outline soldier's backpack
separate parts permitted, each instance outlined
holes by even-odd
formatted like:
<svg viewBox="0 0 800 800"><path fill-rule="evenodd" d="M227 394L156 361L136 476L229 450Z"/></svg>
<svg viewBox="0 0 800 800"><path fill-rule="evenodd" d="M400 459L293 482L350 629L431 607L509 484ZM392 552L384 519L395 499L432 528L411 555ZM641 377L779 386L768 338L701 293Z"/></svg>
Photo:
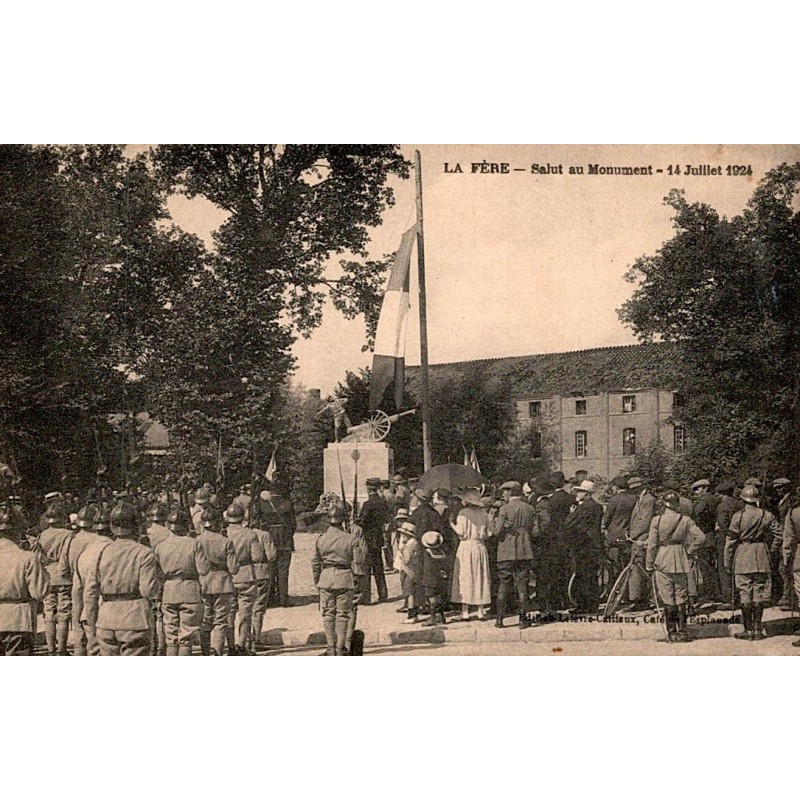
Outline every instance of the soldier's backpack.
<svg viewBox="0 0 800 800"><path fill-rule="evenodd" d="M353 656L363 656L365 635L363 631L356 629L353 633L351 640L350 655Z"/></svg>

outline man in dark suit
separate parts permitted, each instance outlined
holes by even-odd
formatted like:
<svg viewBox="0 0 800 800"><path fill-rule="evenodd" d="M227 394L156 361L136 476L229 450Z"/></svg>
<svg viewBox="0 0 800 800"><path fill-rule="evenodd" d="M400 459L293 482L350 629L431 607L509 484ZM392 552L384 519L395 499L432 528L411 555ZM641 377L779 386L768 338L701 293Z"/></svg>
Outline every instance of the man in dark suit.
<svg viewBox="0 0 800 800"><path fill-rule="evenodd" d="M386 501L380 492L381 478L369 478L366 482L368 496L359 513L358 524L362 528L367 550L367 562L365 567L375 580L376 587L378 594L378 602L385 602L388 598L388 594L383 565L382 552L384 541L384 526L391 522L390 512ZM369 604L371 590L368 590L364 604Z"/></svg>
<svg viewBox="0 0 800 800"><path fill-rule="evenodd" d="M628 477L618 476L612 480L611 489L612 495L606 507L603 519L603 527L605 531L605 539L609 557L620 572L629 559L629 541L631 515L638 498L629 488Z"/></svg>
<svg viewBox="0 0 800 800"><path fill-rule="evenodd" d="M598 612L599 600L599 590L597 577L603 545L601 527L603 515L603 507L592 498L597 486L591 481L585 480L573 489L577 505L564 522L564 529L567 535L568 549L575 562L575 579L574 592L577 613L592 614Z"/></svg>
<svg viewBox="0 0 800 800"><path fill-rule="evenodd" d="M550 587L552 591L551 599L554 609L566 609L568 604L567 592L570 575L570 555L566 542L566 535L564 524L575 501L572 491L572 482L566 480L563 472L557 471L552 473L550 481L556 487L550 498L551 527L552 533L551 541L548 548L549 554L548 560L550 571Z"/></svg>

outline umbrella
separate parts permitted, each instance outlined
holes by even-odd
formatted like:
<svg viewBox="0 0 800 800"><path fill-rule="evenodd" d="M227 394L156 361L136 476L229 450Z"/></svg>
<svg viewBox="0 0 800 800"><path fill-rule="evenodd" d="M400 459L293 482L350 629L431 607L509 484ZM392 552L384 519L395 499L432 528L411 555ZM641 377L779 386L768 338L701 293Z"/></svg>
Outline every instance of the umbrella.
<svg viewBox="0 0 800 800"><path fill-rule="evenodd" d="M417 488L421 490L428 490L432 492L441 488L446 488L451 490L477 486L490 483L481 474L470 467L451 463L434 466L423 474L419 480Z"/></svg>

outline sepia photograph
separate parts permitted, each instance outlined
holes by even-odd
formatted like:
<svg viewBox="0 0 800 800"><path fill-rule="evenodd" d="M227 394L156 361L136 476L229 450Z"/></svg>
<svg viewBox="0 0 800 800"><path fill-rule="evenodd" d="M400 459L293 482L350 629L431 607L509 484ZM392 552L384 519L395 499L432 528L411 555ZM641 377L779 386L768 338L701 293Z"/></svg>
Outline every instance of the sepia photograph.
<svg viewBox="0 0 800 800"><path fill-rule="evenodd" d="M23 656L705 656L800 655L800 145L0 144L0 273L3 279L0 390L0 654Z"/></svg>

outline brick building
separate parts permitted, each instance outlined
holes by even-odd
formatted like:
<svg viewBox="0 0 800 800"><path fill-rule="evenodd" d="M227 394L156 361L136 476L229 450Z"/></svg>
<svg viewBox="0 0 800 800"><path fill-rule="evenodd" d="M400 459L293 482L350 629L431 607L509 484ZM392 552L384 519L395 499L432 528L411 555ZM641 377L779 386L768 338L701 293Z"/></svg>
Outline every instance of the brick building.
<svg viewBox="0 0 800 800"><path fill-rule="evenodd" d="M590 474L609 478L629 468L637 451L642 450L659 437L668 450L681 453L685 446L685 434L681 426L671 424L677 398L670 388L669 374L674 348L664 342L577 351L430 365L430 379L434 391L437 381L478 369L489 383L514 399L519 425L531 424L538 430L540 444L568 476L583 468Z"/></svg>

